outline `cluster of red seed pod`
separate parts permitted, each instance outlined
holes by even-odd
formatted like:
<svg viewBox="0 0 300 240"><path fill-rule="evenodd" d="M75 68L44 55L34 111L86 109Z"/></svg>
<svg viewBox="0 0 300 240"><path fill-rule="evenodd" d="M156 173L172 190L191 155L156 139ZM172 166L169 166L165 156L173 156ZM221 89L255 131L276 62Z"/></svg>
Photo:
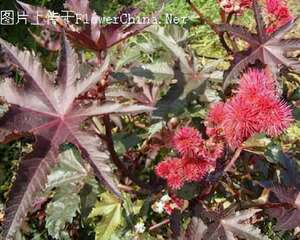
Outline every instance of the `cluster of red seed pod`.
<svg viewBox="0 0 300 240"><path fill-rule="evenodd" d="M287 3L285 0L266 0L266 7L265 11L266 19L267 30L266 28L267 33L271 34L272 33L293 19L293 15L291 13L288 8Z"/></svg>
<svg viewBox="0 0 300 240"><path fill-rule="evenodd" d="M277 92L275 81L267 70L263 69L250 69L241 78L237 94L226 102L221 102L215 103L211 109L205 122L208 139L203 139L197 129L189 127L180 128L175 134L173 138L173 147L178 153L179 157L168 157L157 165L155 169L157 175L167 180L168 186L172 189L180 189L185 183L189 182L200 181L207 173L215 168L216 160L223 155L224 144L228 144L233 149L237 148L246 140L255 134L260 133L265 133L272 137L277 136L283 132L289 125L293 121L292 110L285 102L281 100Z"/></svg>
<svg viewBox="0 0 300 240"><path fill-rule="evenodd" d="M266 32L270 34L279 29L279 28L293 19L293 14L289 11L286 0L263 0L263 11L265 16ZM218 0L218 3L221 9L226 13L232 13L240 15L247 9L251 8L253 1L251 0Z"/></svg>
<svg viewBox="0 0 300 240"><path fill-rule="evenodd" d="M275 80L274 80L269 72L265 70L251 69L244 74L240 80L240 83L237 94L226 102L220 102L215 104L211 109L206 120L207 130L208 135L220 138L224 137L224 141L233 149L237 148L247 139L257 133L265 133L272 137L278 136L280 134L286 129L293 120L291 108L283 101L279 97L277 93Z"/></svg>
<svg viewBox="0 0 300 240"><path fill-rule="evenodd" d="M223 143L215 143L212 139L206 140L203 139L197 129L189 127L183 127L178 130L175 134L173 140L173 145L176 150L180 156L172 158L168 157L163 161L159 163L156 167L156 174L161 177L167 180L168 186L173 189L180 189L185 183L189 182L198 181L202 179L207 173L215 168L215 163L217 158L221 156L223 152Z"/></svg>

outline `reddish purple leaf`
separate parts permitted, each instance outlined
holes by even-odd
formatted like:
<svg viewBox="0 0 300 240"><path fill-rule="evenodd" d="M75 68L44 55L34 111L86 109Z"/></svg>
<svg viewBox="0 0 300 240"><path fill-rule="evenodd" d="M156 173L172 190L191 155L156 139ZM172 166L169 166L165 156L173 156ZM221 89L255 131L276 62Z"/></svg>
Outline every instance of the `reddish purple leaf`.
<svg viewBox="0 0 300 240"><path fill-rule="evenodd" d="M294 229L299 226L300 218L300 195L299 191L294 188L290 187L291 188L287 188L282 185L276 185L270 189L275 195L278 199L280 203L286 203L290 205L289 209L285 207L284 206L275 208L271 208L267 210L267 212L271 217L276 218L277 222L275 226L275 230L281 230L283 231L290 230Z"/></svg>
<svg viewBox="0 0 300 240"><path fill-rule="evenodd" d="M214 211L208 210L201 207L197 208L197 217L193 217L188 227L184 237L180 238L183 240L220 240L218 239L227 240L245 239L250 240L268 240L269 238L261 234L260 229L249 223L249 219L255 216L255 214L261 211L261 209L251 209L236 211L236 206L232 205L232 206L224 210ZM207 226L203 220L209 223Z"/></svg>
<svg viewBox="0 0 300 240"><path fill-rule="evenodd" d="M74 26L70 23L64 23L62 19L58 18L59 24L55 25L55 26L48 23L47 16L48 11L47 9L34 6L18 1L18 3L22 9L29 15L29 21L36 22L37 13L45 16L38 18L44 27L59 33L62 27L70 39L83 47L98 51L104 50L111 47L120 42L142 31L147 27L151 25L151 21L144 24L135 23L126 25L123 22L129 22L129 17L135 17L139 13L138 9L129 7L122 10L117 17L119 17L123 14L123 21L118 18L117 23L101 26L98 21L100 18L96 13L89 8L89 1L87 0L82 1L76 0L68 0L65 4L66 8L77 13L83 14L90 23L88 24L83 24L83 27L78 30L78 26ZM151 15L148 19L152 19ZM42 43L44 45L42 41L37 41Z"/></svg>
<svg viewBox="0 0 300 240"><path fill-rule="evenodd" d="M90 16L92 12L92 11L89 7L89 0L66 0L64 6L66 8L73 12L78 13L84 15Z"/></svg>
<svg viewBox="0 0 300 240"><path fill-rule="evenodd" d="M0 141L5 141L11 135L26 133L34 134L36 140L33 153L21 162L17 177L12 190L7 204L4 228L4 234L7 239L11 238L33 203L34 194L44 186L49 168L56 163L59 145L65 142L71 142L79 148L84 158L89 162L98 178L107 188L120 197L120 193L113 179L111 169L107 164L109 157L104 151L106 147L94 132L81 129L81 123L92 116L113 113L136 113L153 110L151 108L138 105L125 106L119 103L107 102L93 102L86 104L79 103L76 98L98 82L108 70L109 64L108 57L104 62L101 67L94 72L85 80L79 79L79 67L77 57L68 40L63 37L61 56L59 61L58 72L56 76L45 71L38 60L27 51L21 51L0 38L0 42L10 60L14 64L22 71L24 79L24 87L19 87L10 79L0 82L0 94L10 105L10 109L0 120Z"/></svg>
<svg viewBox="0 0 300 240"><path fill-rule="evenodd" d="M232 79L237 79L242 72L251 64L254 64L257 60L269 66L274 75L278 73L281 67L288 67L300 73L300 63L298 59L290 58L286 54L292 50L300 50L300 39L284 40L283 37L288 32L296 25L298 18L290 21L276 31L272 35L267 35L259 5L256 0L253 0L253 7L256 23L256 34L252 33L244 27L235 25L223 24L218 25L217 28L220 32L226 32L249 43L249 48L240 52L235 53L231 68L225 73L224 88L225 88L229 85Z"/></svg>
<svg viewBox="0 0 300 240"><path fill-rule="evenodd" d="M61 31L59 26L56 26L50 23L47 18L48 12L49 12L47 8L43 7L35 6L25 3L21 2L22 1L18 1L16 2L20 5L16 7L18 7L22 11L26 12L28 20L33 23L42 25L44 28L49 29L56 32L60 32ZM62 21L61 17L60 19L59 17L60 21Z"/></svg>

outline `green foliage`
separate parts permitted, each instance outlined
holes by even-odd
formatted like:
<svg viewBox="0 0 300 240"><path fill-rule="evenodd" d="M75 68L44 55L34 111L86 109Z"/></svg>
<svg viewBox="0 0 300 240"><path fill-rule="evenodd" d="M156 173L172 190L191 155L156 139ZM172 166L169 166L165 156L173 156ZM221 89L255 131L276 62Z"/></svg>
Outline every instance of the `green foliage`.
<svg viewBox="0 0 300 240"><path fill-rule="evenodd" d="M80 198L76 191L76 186L69 185L61 187L57 190L51 202L47 206L46 215L47 213L46 220L46 228L48 229L48 233L54 238L64 240L70 239L68 234L65 229L67 223L72 223L73 219L79 211L80 202Z"/></svg>
<svg viewBox="0 0 300 240"><path fill-rule="evenodd" d="M265 156L268 161L272 163L279 163L283 161L282 159L284 158L284 152L283 154L282 149L278 144L272 143L270 143L265 150Z"/></svg>
<svg viewBox="0 0 300 240"><path fill-rule="evenodd" d="M109 50L112 57L110 70L114 71L110 76L113 83L105 93L107 98L130 104L141 101L157 108L153 116L137 115L133 117L123 117L113 114L111 118L114 148L124 165L138 177L163 188L165 183L154 177L154 164L163 159L169 154L176 155L167 148L172 144L171 136L176 128L191 124L202 130L210 103L216 102L225 98L227 93L222 92L223 69L227 67L227 62L230 58L220 43L219 37L206 25L201 23L185 0L167 1L161 15L170 14L179 17L188 17L186 24L153 26L143 33L124 42ZM151 208L152 204L159 201L168 189L150 193L142 187L136 185L113 165L109 165L120 179L120 184L129 194L122 193L122 199L116 199L110 192L104 192L103 188L92 175L91 167L81 159L80 152L71 145L65 145L59 157L59 163L50 173L46 190L43 194L46 202L26 218L30 220L15 236L16 240L44 240L48 239L69 240L73 239L106 240L155 240L173 239L170 227L166 222L170 217L165 211L159 214ZM218 176L217 182L209 192L202 192L203 184L193 183L186 184L180 191L168 192L186 200L185 206L180 209L182 229L195 234L194 238L182 238L182 240L200 239L205 232L207 225L211 227L206 239L212 239L219 234L223 239L236 239L236 236L246 239L292 240L297 238L293 231L275 231L276 221L267 217L266 213L251 207L277 203L272 193L266 197L262 191L263 186L278 181L288 186L296 185L299 178L299 152L300 126L299 121L295 121L282 136L272 139L264 135L256 135L244 142L242 155L237 161L237 168L228 173ZM28 140L23 140L0 146L0 223L2 220L3 204L6 200L21 157L32 150ZM40 32L36 27L20 25L11 27L5 26L0 28L0 36L9 41L34 50L42 57L42 63L51 71L56 70L57 53L51 53L39 47L29 34L25 34L28 28L34 32ZM143 15L147 15L153 10L159 8L159 1L153 0L91 0L89 6L102 16L114 16L122 7L132 5L140 7ZM221 21L217 0L194 0L193 2L205 16L215 22ZM198 216L194 210L195 205L211 209L227 208L231 203L237 203L241 208L234 213L224 216L217 215L223 211L214 211ZM231 22L256 30L252 11L248 10L241 16L235 16ZM283 92L295 107L295 118L300 121L299 99L300 94L299 87L293 85L287 94ZM62 10L63 0L32 0L27 3L45 6L53 10ZM88 68L97 63L96 54L79 48L84 63ZM100 138L106 139L106 131L101 117L93 117L99 136L99 147L101 149ZM14 9L14 2L4 1L0 3L0 9ZM232 154L226 147L226 154L219 162L221 169ZM0 105L0 119L8 110L8 105ZM145 224L145 232L137 232L135 226L139 223ZM299 12L297 2L292 0L288 3ZM16 75L15 79L19 84L23 80L21 75ZM215 172L208 172L209 177L214 177ZM90 126L89 118L83 126ZM82 71L81 75L86 78L87 72Z"/></svg>
<svg viewBox="0 0 300 240"><path fill-rule="evenodd" d="M291 240L293 239L292 234L288 232L282 233L274 231L273 226L274 228L274 222L269 220L267 221L265 221L263 225L262 223L262 232L267 235L270 239L275 240Z"/></svg>
<svg viewBox="0 0 300 240"><path fill-rule="evenodd" d="M178 196L183 199L190 200L194 198L199 195L200 189L202 187L197 184L191 183L186 183L181 189L177 191L177 196Z"/></svg>
<svg viewBox="0 0 300 240"><path fill-rule="evenodd" d="M53 169L51 173L48 177L48 181L47 186L48 189L52 189L56 187L67 185L71 185L75 183L76 182L82 181L88 176L88 172L87 170L83 165L81 158L77 150L73 148L63 151L59 156L59 165Z"/></svg>
<svg viewBox="0 0 300 240"><path fill-rule="evenodd" d="M165 122L164 121L160 121L154 124L149 127L148 132L149 136L148 137L149 139L154 136L154 134L158 133L160 131L164 128L165 124Z"/></svg>
<svg viewBox="0 0 300 240"><path fill-rule="evenodd" d="M114 135L115 147L116 151L119 155L123 155L128 149L132 148L138 144L139 143L139 139L137 135L133 133L127 133L123 132L123 133L116 134Z"/></svg>
<svg viewBox="0 0 300 240"><path fill-rule="evenodd" d="M101 217L101 221L96 222L95 230L96 234L96 240L109 240L118 227L122 225L123 220L122 215L122 203L111 194L107 192L105 192L100 195L100 199L101 200L96 203L94 208L89 216L89 218L97 218Z"/></svg>
<svg viewBox="0 0 300 240"><path fill-rule="evenodd" d="M13 178L14 180L16 170L18 169L19 161L21 157L25 154L30 152L32 149L32 147L30 143L27 139L23 139L19 141L15 141L8 144L0 144L0 160L1 158L0 167L0 199L1 203L5 203L6 198L7 200L7 195L11 187L11 182Z"/></svg>
<svg viewBox="0 0 300 240"><path fill-rule="evenodd" d="M288 142L292 142L299 141L300 137L300 123L298 120L297 122L293 124L287 129L286 134L286 139Z"/></svg>
<svg viewBox="0 0 300 240"><path fill-rule="evenodd" d="M53 169L51 173L48 177L47 189L51 190L55 188L55 192L53 197L51 201L47 206L46 213L46 227L48 231L49 235L56 239L62 239L66 240L70 238L65 228L68 223L72 223L73 218L80 212L80 205L81 199L78 193L87 176L87 171L82 164L80 156L77 150L71 147L69 147L61 153L60 153L59 157L60 161L58 166Z"/></svg>

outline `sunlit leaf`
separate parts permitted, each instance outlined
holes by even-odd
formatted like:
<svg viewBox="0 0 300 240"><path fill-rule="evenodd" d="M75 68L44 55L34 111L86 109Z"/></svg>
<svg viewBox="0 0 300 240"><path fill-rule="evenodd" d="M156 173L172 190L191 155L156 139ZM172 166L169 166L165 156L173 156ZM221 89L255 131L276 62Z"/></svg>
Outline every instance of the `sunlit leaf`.
<svg viewBox="0 0 300 240"><path fill-rule="evenodd" d="M122 223L122 207L121 202L108 192L105 192L100 195L101 201L97 202L94 208L89 216L91 218L102 216L101 221L97 223L96 227L95 228L96 236L96 240L106 240L110 239L114 232Z"/></svg>
<svg viewBox="0 0 300 240"><path fill-rule="evenodd" d="M81 105L76 99L79 95L84 93L97 83L105 74L109 66L108 57L102 65L85 79L79 79L77 56L67 39L63 38L57 75L46 72L37 58L27 51L21 51L0 38L1 46L11 61L24 73L24 87L19 87L10 79L0 82L0 95L10 106L9 110L0 121L0 142L10 141L12 135L27 133L33 134L35 138L34 150L31 154L21 161L16 179L7 203L5 223L4 222L5 236L12 237L15 231L23 220L33 201L35 193L45 185L49 168L57 163L59 146L66 142L73 143L80 151L83 158L90 164L99 180L109 189L120 197L120 193L113 177L111 168L109 164L109 155L105 152L106 146L102 143L95 132L83 130L81 126L82 122L94 116L112 113L128 113L132 112L139 113L153 108L137 105L127 105L111 102L100 103L96 101Z"/></svg>

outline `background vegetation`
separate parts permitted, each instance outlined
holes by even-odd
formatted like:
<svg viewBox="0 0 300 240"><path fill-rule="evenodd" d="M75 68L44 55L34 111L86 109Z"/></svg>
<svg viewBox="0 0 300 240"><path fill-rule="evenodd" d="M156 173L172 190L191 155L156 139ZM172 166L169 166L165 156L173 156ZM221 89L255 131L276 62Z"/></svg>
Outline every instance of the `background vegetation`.
<svg viewBox="0 0 300 240"><path fill-rule="evenodd" d="M63 147L61 158L66 160L53 169L49 178L54 180L48 184L49 191L41 195L40 206L27 216L27 222L22 225L22 232L17 233L16 240L27 239L35 240L58 239L95 239L95 235L100 239L106 239L101 234L106 231L100 228L106 228L115 233L112 239L130 239L138 236L142 239L163 239L164 233L170 231L163 225L154 237L147 233L140 235L124 230L119 226L130 226L134 229L137 223L143 219L143 215L149 215L150 206L148 201L152 197L147 197L142 200L136 199L132 200L127 194L123 195L127 202L122 206L98 184L94 177L86 176L79 173L82 169L87 168L72 145L67 145ZM201 65L209 64L214 60L219 60L217 70L222 71L228 67L230 58L223 49L218 38L208 26L198 24L197 16L191 12L190 6L184 0L174 0L168 2L163 11L181 17L189 16L188 22L183 26L187 31L178 35L184 37L188 49L194 52ZM24 139L0 146L0 222L4 220L4 205L15 175L20 158L31 151L30 139ZM57 53L48 51L38 45L27 30L37 33L41 30L36 27L20 24L18 25L0 27L0 37L16 45L20 48L28 48L40 55L43 65L50 71L56 70ZM141 143L145 142L148 137L162 129L160 125L152 125L148 131L142 127L148 124L147 119L138 120L138 128L135 121L129 118L124 120L126 130L122 133L115 132L114 137L118 154L122 155L129 149L141 149ZM158 7L157 2L152 0L145 1L133 0L92 0L91 7L101 15L115 15L124 6L132 5L140 7L145 15ZM185 109L174 109L177 120L184 121L191 121L201 129L199 122L203 120L207 110L207 104L199 104L198 98L192 95ZM288 134L277 140L279 145L291 149L293 153L299 154L300 125L299 121L289 130ZM275 220L267 219L259 224L264 234L275 240L288 240L297 239L293 231L279 233L274 230ZM246 164L242 164L234 177L230 191L236 191L244 195L246 200L248 196L245 189L254 187L243 173ZM219 9L215 0L195 0L194 2L205 15L215 22L219 22ZM300 77L294 73L282 76L286 81L284 88L284 93L291 96L291 92L299 95ZM123 56L137 57L144 63L154 62L165 55L169 56L165 50L154 53L136 56L127 48ZM62 185L56 185L55 181L56 177L64 179L65 175L60 175L62 171L77 176L77 181L84 186L78 189L69 189L68 180ZM64 1L60 0L34 0L25 2L35 5L45 6L49 9L56 11L62 10ZM147 33L143 33L126 41L127 46L136 46L146 41L144 40L154 41ZM255 28L252 12L248 11L237 21L250 28ZM220 86L212 84L212 90L204 96L211 101L220 98ZM237 195L225 196L221 193L217 193L211 196L210 202L226 202L226 198L233 198ZM16 9L13 1L3 0L0 4L0 9ZM300 13L300 4L295 0L289 0L290 5L295 14ZM161 216L152 212L153 216L147 216L148 221L158 222L165 219ZM166 156L168 150L162 148L154 161L157 162ZM70 164L79 164L80 169L67 169ZM130 219L123 219L123 211L129 212ZM123 232L117 230L127 231L134 235L124 237ZM277 156L270 155L271 161L279 161ZM93 53L87 50L84 55L88 58ZM254 179L259 180L264 173L260 172ZM264 163L260 170L267 168L269 163ZM59 208L60 202L64 206L63 211ZM252 193L257 197L261 197L256 193ZM104 201L99 201L99 195ZM117 46L113 51L118 52ZM145 176L150 173L142 172ZM270 151L275 150L269 146ZM109 213L104 216L104 212Z"/></svg>

